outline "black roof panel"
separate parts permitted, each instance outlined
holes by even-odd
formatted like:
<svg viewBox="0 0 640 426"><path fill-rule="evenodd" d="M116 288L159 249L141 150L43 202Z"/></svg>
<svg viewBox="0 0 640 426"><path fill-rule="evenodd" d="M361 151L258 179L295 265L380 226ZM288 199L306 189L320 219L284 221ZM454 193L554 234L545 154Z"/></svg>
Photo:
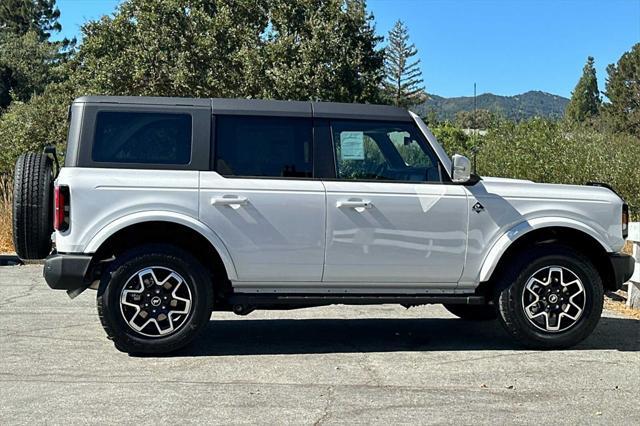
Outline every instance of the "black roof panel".
<svg viewBox="0 0 640 426"><path fill-rule="evenodd" d="M210 107L213 114L254 115L263 115L309 117L327 118L411 121L411 117L407 110L398 107L383 105L323 102L289 101L248 99L236 99L216 98L210 99L166 97L118 96L82 96L73 102L80 103L132 104L141 105L148 105Z"/></svg>

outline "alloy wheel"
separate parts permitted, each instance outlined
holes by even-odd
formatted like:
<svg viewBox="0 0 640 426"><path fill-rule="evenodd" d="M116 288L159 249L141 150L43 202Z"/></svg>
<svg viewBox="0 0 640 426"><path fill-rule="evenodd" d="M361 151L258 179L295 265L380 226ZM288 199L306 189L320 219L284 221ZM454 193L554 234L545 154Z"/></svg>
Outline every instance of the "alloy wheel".
<svg viewBox="0 0 640 426"><path fill-rule="evenodd" d="M169 268L158 266L152 266L141 270L132 275L127 281L121 292L120 299L120 308L123 318L130 328L142 335L149 337L162 337L176 332L186 321L191 311L192 305L192 295L190 287L186 280L177 272Z"/></svg>
<svg viewBox="0 0 640 426"><path fill-rule="evenodd" d="M575 273L567 268L560 266L547 266L536 271L526 282L522 296L522 304L526 317L531 324L542 331L555 333L565 331L574 326L582 316L586 305L586 295L583 283Z"/></svg>

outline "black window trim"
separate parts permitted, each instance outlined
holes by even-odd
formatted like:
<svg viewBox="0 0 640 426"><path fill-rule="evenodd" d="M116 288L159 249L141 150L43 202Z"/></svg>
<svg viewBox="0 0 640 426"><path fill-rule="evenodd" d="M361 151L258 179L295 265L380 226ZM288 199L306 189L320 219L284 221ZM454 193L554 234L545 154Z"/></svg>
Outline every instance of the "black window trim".
<svg viewBox="0 0 640 426"><path fill-rule="evenodd" d="M459 185L451 181L447 173L444 172L444 167L441 161L432 148L429 142L414 122L402 121L389 121L381 120L330 118L329 122L331 149L333 153L333 175L322 180L337 182L352 182L375 183L393 183L408 184ZM440 181L419 181L397 180L367 179L345 179L337 177L337 155L336 142L334 138L333 122L338 122L342 121L353 122L377 123L410 125L414 126L416 131L419 136L419 142L425 145L427 149L433 152L433 157L436 160L440 177Z"/></svg>
<svg viewBox="0 0 640 426"><path fill-rule="evenodd" d="M83 109L83 123L81 129L80 141L90 140L91 143L80 143L76 164L77 167L103 168L131 169L188 171L203 171L208 169L210 142L209 128L211 116L209 108L181 106L132 105L102 104L98 103L94 104L86 103ZM94 161L92 157L98 114L102 112L147 113L186 114L191 115L191 150L189 164L173 164L118 162L106 162Z"/></svg>
<svg viewBox="0 0 640 426"><path fill-rule="evenodd" d="M316 174L316 144L315 125L313 117L309 116L293 116L285 114L249 114L227 113L216 113L212 114L211 125L211 151L210 166L209 170L218 173L222 178L229 179L249 179L280 180L312 181L321 180ZM218 144L216 143L217 139L217 126L218 122L217 117L252 118L272 118L293 119L300 120L305 119L309 121L311 131L310 138L311 146L310 148L312 177L293 177L271 176L232 175L225 175L217 171Z"/></svg>

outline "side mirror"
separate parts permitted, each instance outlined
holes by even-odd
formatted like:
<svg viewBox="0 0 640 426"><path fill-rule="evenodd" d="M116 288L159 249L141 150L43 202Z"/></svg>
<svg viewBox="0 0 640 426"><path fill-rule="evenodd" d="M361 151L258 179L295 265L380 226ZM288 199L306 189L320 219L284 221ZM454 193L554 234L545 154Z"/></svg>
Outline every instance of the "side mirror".
<svg viewBox="0 0 640 426"><path fill-rule="evenodd" d="M471 164L470 160L466 157L455 153L452 157L452 181L456 183L465 183L469 181L471 177Z"/></svg>

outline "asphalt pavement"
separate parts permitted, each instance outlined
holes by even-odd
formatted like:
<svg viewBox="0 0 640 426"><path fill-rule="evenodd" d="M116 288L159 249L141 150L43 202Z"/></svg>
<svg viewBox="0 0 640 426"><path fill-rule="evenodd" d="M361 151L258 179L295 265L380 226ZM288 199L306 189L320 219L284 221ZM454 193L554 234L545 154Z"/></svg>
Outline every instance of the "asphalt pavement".
<svg viewBox="0 0 640 426"><path fill-rule="evenodd" d="M525 350L512 342L497 322L474 323L456 319L440 306L424 306L408 309L398 306L336 306L288 311L264 311L241 317L228 313L216 313L198 340L177 354L163 357L132 357L117 351L103 333L95 308L95 292L90 290L71 301L64 292L49 290L41 276L41 265L0 267L0 424L114 424L201 423L248 424L528 424L555 423L640 424L640 322L606 311L593 335L572 350L540 351Z"/></svg>

